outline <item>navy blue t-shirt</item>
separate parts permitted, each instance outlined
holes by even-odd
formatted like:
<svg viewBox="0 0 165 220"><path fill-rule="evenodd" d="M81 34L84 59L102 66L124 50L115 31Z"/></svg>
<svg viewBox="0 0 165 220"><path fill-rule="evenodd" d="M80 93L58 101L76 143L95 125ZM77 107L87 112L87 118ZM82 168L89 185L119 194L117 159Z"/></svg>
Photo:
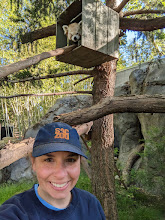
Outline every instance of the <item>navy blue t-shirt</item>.
<svg viewBox="0 0 165 220"><path fill-rule="evenodd" d="M72 200L70 204L66 209L57 211L50 209L42 204L37 197L35 193L34 186L33 188L20 194L14 196L8 200L0 206L0 220L105 220L105 216L102 208L99 202L95 196L90 193L86 191L75 188L71 191L72 193Z"/></svg>

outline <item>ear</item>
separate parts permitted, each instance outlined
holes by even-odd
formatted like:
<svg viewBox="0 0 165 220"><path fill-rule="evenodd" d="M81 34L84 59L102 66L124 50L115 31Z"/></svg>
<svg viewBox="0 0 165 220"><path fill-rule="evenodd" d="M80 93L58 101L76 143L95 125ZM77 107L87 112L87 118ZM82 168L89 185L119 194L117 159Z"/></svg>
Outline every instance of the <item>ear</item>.
<svg viewBox="0 0 165 220"><path fill-rule="evenodd" d="M81 20L78 24L81 29L82 26L82 22Z"/></svg>
<svg viewBox="0 0 165 220"><path fill-rule="evenodd" d="M30 158L32 166L33 171L35 171L35 158L31 155L30 154Z"/></svg>
<svg viewBox="0 0 165 220"><path fill-rule="evenodd" d="M62 26L65 36L67 34L68 30L68 25L64 25Z"/></svg>

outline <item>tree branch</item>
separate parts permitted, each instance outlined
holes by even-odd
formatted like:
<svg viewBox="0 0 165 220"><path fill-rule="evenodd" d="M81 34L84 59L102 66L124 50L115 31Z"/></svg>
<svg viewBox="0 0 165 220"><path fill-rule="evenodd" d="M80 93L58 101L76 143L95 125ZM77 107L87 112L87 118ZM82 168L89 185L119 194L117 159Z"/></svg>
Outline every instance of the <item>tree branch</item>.
<svg viewBox="0 0 165 220"><path fill-rule="evenodd" d="M64 92L50 93L32 94L20 94L8 96L0 96L1 99L10 99L16 97L20 97L33 96L37 97L38 96L46 96L61 95L76 94L80 93L81 94L92 94L92 91L66 91L68 92Z"/></svg>
<svg viewBox="0 0 165 220"><path fill-rule="evenodd" d="M10 143L8 143L5 147L0 150L0 170L21 158L26 157L27 157L30 152L32 152L33 145L34 141L34 138L29 138L24 140L19 143L14 144Z"/></svg>
<svg viewBox="0 0 165 220"><path fill-rule="evenodd" d="M36 40L44 38L51 36L55 36L56 34L56 24L52 24L54 25L49 26L33 31L20 36L20 39L22 44L29 43L29 42L31 43Z"/></svg>
<svg viewBox="0 0 165 220"><path fill-rule="evenodd" d="M54 121L59 121L67 123L71 125L75 125L80 124L87 122L96 120L104 116L115 113L126 113L124 112L132 113L130 112L137 113L165 113L165 96L156 96L138 95L140 96L118 97L107 97L103 99L99 102L91 107L76 111L70 113L62 114L58 116L54 117Z"/></svg>
<svg viewBox="0 0 165 220"><path fill-rule="evenodd" d="M125 6L129 1L130 0L123 0L117 8L114 8L115 11L119 13Z"/></svg>
<svg viewBox="0 0 165 220"><path fill-rule="evenodd" d="M79 83L92 77L93 76L88 76L84 78L79 80L73 84L75 85Z"/></svg>
<svg viewBox="0 0 165 220"><path fill-rule="evenodd" d="M47 52L44 52L40 54L33 57L28 58L24 60L19 61L15 63L11 64L1 67L0 68L0 78L5 77L12 73L17 72L20 70L25 69L35 64L36 64L45 59L56 56L68 53L76 47L76 45L70 45L72 46L68 46Z"/></svg>
<svg viewBox="0 0 165 220"><path fill-rule="evenodd" d="M135 10L133 11L123 12L121 13L122 17L131 16L129 15L143 14L154 14L152 13L157 14L161 14L165 13L165 10Z"/></svg>
<svg viewBox="0 0 165 220"><path fill-rule="evenodd" d="M160 17L162 18L157 18L144 20L140 19L126 18L120 18L120 29L125 30L142 31L151 31L161 29L165 27L165 17Z"/></svg>
<svg viewBox="0 0 165 220"><path fill-rule="evenodd" d="M72 75L91 75L91 78L94 73L94 70L78 70L76 71L71 71L62 73L54 74L49 74L45 76L34 76L22 79L16 80L12 80L4 78L3 77L0 81L4 81L4 80L9 83L20 83L28 81L36 80L40 80L52 78L62 77Z"/></svg>

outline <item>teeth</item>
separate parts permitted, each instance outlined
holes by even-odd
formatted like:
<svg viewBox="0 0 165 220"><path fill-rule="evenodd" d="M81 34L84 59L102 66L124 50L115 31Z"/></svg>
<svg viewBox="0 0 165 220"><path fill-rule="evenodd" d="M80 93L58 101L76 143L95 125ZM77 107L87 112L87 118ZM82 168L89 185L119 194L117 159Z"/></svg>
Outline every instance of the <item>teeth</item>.
<svg viewBox="0 0 165 220"><path fill-rule="evenodd" d="M58 184L54 183L51 182L52 185L56 187L60 188L64 187L67 183L62 184Z"/></svg>

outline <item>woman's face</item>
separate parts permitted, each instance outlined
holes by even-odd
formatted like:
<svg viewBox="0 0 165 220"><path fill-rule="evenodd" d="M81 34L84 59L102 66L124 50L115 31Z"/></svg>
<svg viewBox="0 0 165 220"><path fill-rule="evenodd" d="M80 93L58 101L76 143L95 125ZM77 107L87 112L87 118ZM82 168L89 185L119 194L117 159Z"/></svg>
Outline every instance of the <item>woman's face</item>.
<svg viewBox="0 0 165 220"><path fill-rule="evenodd" d="M71 199L71 192L70 192L76 184L78 180L80 173L80 156L74 153L68 152L52 152L41 156L36 158L32 157L32 165L33 169L36 173L39 185L38 192L41 198L42 198L50 204L58 208L63 208L67 207Z"/></svg>

